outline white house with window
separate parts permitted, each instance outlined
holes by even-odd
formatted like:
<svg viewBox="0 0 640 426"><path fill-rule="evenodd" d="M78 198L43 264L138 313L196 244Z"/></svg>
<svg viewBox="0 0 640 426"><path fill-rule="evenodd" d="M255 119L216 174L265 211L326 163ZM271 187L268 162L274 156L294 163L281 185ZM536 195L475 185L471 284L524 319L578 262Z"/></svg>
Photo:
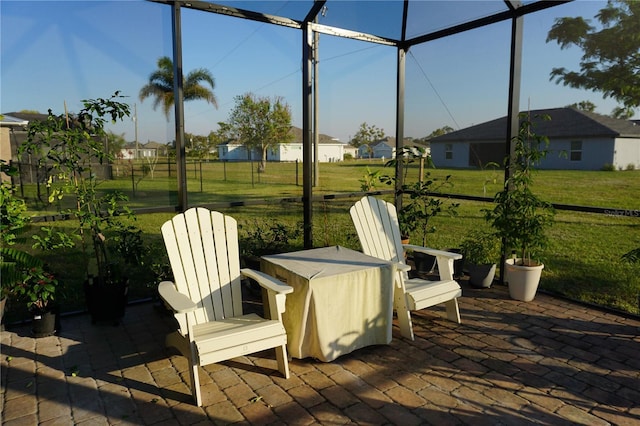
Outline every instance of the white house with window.
<svg viewBox="0 0 640 426"><path fill-rule="evenodd" d="M127 143L120 151L117 155L118 158L124 160L129 160L137 158L154 158L158 156L158 150L155 145L151 145L147 146L143 144Z"/></svg>
<svg viewBox="0 0 640 426"><path fill-rule="evenodd" d="M570 108L556 108L530 111L530 115L534 124L534 131L549 138L549 153L538 167L546 169L600 170L605 166L612 165L615 169L640 168L640 125L630 120L624 120ZM482 167L491 161L502 165L506 152L506 132L507 116L494 120L442 135L431 140L431 151L432 159L436 167L450 167L459 168ZM548 121L537 118L547 114L552 119Z"/></svg>
<svg viewBox="0 0 640 426"><path fill-rule="evenodd" d="M289 143L279 143L267 149L267 161L282 162L294 162L303 160L303 148L301 142L293 142ZM318 162L335 162L342 161L344 157L344 150L345 144L338 141L327 142L322 140L318 146ZM229 142L218 145L218 149L219 159L225 161L249 161L248 149L243 145L237 143ZM251 159L258 162L262 157L260 149L254 149L251 155Z"/></svg>
<svg viewBox="0 0 640 426"><path fill-rule="evenodd" d="M358 149L358 158L382 158L389 159L394 157L395 151L395 137L385 137L385 138L374 142L370 144L361 145Z"/></svg>
<svg viewBox="0 0 640 426"><path fill-rule="evenodd" d="M303 135L302 129L292 126L290 130L292 138L292 142L275 144L267 150L267 161L280 162L294 162L303 160L303 149L301 140ZM318 148L318 162L335 162L343 160L347 145L335 138L325 134L320 134ZM225 161L249 161L249 152L245 146L234 141L228 141L217 145L219 159ZM260 161L262 157L262 153L260 148L254 148L251 153L251 160L256 161Z"/></svg>

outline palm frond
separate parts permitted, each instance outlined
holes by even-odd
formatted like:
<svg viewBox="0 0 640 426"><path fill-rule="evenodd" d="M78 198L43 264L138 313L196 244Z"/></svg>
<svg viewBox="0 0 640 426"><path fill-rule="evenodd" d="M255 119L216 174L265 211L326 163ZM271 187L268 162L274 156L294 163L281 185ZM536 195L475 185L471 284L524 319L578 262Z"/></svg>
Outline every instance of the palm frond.
<svg viewBox="0 0 640 426"><path fill-rule="evenodd" d="M622 256L622 259L628 262L635 263L640 263L640 247L630 251Z"/></svg>
<svg viewBox="0 0 640 426"><path fill-rule="evenodd" d="M16 249L12 247L0 247L0 274L2 278L2 286L4 288L22 281L25 269L44 266L42 260L24 251Z"/></svg>

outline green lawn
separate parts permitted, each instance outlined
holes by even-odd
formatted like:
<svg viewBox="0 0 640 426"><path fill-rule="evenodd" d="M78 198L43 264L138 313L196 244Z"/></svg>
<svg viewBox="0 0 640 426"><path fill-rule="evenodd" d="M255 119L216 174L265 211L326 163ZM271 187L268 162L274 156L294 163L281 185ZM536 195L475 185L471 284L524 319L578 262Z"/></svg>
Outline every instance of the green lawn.
<svg viewBox="0 0 640 426"><path fill-rule="evenodd" d="M640 265L630 265L621 261L620 256L640 244L640 171L603 172L599 171L540 171L536 179L536 192L552 203L613 208L618 215L605 215L560 211L550 232L551 242L541 257L546 265L540 287L583 301L638 314L638 298L640 294ZM241 163L213 163L189 164L187 172L189 205L242 200L267 200L302 196L302 165L293 163L268 163L266 173L255 173L257 164ZM291 236L285 250L302 249L302 205L298 203L276 203L221 209L239 219L242 244L246 250L262 250L254 243L256 230L268 240L271 230L278 225L286 226ZM129 195L131 207L170 206L175 204L177 187L174 168L169 178L166 165L158 165L153 177L124 175L100 185L103 190L121 190ZM314 246L339 245L360 249L347 211L356 198L315 203L313 218ZM360 181L368 170L391 174L394 170L384 167L379 159L320 164L320 185L314 189L314 195L360 192ZM145 240L150 246L147 266L153 264L152 272L147 268L136 276L131 289L131 299L155 296L156 272L167 265L159 232L160 225L173 215L168 213L138 215L138 224L144 231ZM461 201L457 218L439 217L433 219L438 231L429 237L429 245L438 248L455 248L469 231L487 226L484 222L481 210L491 204L472 201ZM502 186L502 170L430 170L432 177L441 178L450 174L454 183L449 193L492 197ZM79 290L83 273L71 267L77 254L70 252L60 252L46 258L68 285L63 300L63 310L83 309ZM36 185L25 185L24 190L34 216L52 209L50 205L35 201ZM417 167L410 167L408 179L417 179ZM57 222L55 226L66 227L74 226L72 222ZM380 184L373 190L388 190L388 186Z"/></svg>

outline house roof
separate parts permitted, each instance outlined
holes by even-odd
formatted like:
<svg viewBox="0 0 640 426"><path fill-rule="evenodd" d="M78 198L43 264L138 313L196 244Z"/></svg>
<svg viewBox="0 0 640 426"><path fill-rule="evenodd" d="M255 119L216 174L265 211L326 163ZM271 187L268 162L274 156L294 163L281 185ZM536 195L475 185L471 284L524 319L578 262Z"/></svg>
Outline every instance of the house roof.
<svg viewBox="0 0 640 426"><path fill-rule="evenodd" d="M291 126L289 133L293 135L292 143L301 143L303 130L300 128L293 126ZM341 143L339 140L331 136L324 134L319 134L319 143L323 144L327 144L334 143L332 144ZM238 145L237 140L228 140L217 145Z"/></svg>
<svg viewBox="0 0 640 426"><path fill-rule="evenodd" d="M290 130L290 132L293 136L294 138L294 142L298 142L302 141L303 134L303 130L300 128L293 126L292 126ZM319 136L319 143L337 143L338 141L337 139L331 136L324 134L321 133Z"/></svg>
<svg viewBox="0 0 640 426"><path fill-rule="evenodd" d="M33 114L19 113L11 112L13 113L2 114L0 118L0 126L9 127L9 126L13 127L17 126L24 127L28 126L29 121L34 120L33 117L37 115L39 120L46 119L47 115L41 114Z"/></svg>
<svg viewBox="0 0 640 426"><path fill-rule="evenodd" d="M533 122L536 133L552 138L591 137L640 137L640 125L630 120L618 119L600 114L584 111L571 107L534 110L529 112ZM431 142L461 141L494 141L506 139L507 117L505 116L500 118L452 132L432 139ZM540 119L546 114L552 119L548 121Z"/></svg>
<svg viewBox="0 0 640 426"><path fill-rule="evenodd" d="M396 144L396 138L392 136L387 136L372 143L368 146L373 147L377 146L381 144L385 144L390 147L395 148ZM429 146L418 142L409 136L404 139L404 146L408 146L414 145Z"/></svg>
<svg viewBox="0 0 640 426"><path fill-rule="evenodd" d="M46 120L48 116L47 114L37 113L15 112L10 112L2 115L4 116L3 122L9 118L17 119L17 120L29 122L30 121L42 121Z"/></svg>
<svg viewBox="0 0 640 426"><path fill-rule="evenodd" d="M149 149L158 149L165 148L168 146L165 144L161 144L157 142L153 141L150 141L145 144L144 143L144 148Z"/></svg>

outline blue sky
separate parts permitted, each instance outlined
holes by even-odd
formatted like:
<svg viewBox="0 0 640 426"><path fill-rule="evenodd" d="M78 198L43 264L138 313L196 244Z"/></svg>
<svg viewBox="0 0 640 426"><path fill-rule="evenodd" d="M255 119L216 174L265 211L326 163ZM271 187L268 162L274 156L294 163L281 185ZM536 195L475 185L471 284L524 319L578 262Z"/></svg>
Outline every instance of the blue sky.
<svg viewBox="0 0 640 426"><path fill-rule="evenodd" d="M0 63L0 113L28 110L63 112L65 104L69 111L79 111L82 99L108 96L119 89L137 109L138 138L141 143L153 140L163 143L174 139L173 121L168 122L160 109L153 111L151 98L141 102L138 93L161 56L172 56L170 10L167 6L141 1L23 1L1 0L0 5L1 56ZM294 125L301 127L301 34L298 30L183 9L183 61L185 72L200 67L210 69L215 79L219 109L200 101L185 103L185 131L205 135L217 128L218 122L227 120L236 96L249 92L264 96L281 96L292 108ZM406 136L422 137L443 126L462 128L506 115L510 23L499 24L413 47L407 56ZM363 121L381 128L389 135L395 134L396 49L390 47L320 35L320 131L346 142L353 136ZM560 50L557 45L544 42L556 16L583 16L592 18L607 2L580 0L526 17L521 109L534 109L563 106L588 99L597 105L597 112L608 114L616 104L596 93L567 88L548 80L551 68L561 66L576 70L581 53L578 49ZM414 4L413 12L424 16L409 23L409 34L413 36L436 29L446 21L456 22L460 10L476 18L479 7L500 7L500 2L447 2L437 18L427 13L433 2L423 1ZM327 12L326 23L335 23L355 5L350 2L332 2ZM135 123L129 120L111 129L134 141ZM377 13L385 16L394 15L399 3L395 1ZM304 2L286 4L304 10ZM392 34L395 28L381 28L380 32ZM263 5L277 7L281 1Z"/></svg>

